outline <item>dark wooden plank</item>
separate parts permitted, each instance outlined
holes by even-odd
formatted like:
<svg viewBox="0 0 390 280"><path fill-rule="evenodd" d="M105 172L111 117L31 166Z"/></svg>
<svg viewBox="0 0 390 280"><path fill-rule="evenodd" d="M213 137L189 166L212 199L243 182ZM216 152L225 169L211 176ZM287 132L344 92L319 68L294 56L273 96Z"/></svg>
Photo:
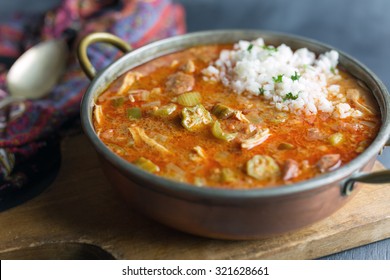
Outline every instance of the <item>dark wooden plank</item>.
<svg viewBox="0 0 390 280"><path fill-rule="evenodd" d="M348 259L359 260L390 260L390 239L387 239L380 241L369 244L335 254L321 258L321 259L332 260L344 260Z"/></svg>

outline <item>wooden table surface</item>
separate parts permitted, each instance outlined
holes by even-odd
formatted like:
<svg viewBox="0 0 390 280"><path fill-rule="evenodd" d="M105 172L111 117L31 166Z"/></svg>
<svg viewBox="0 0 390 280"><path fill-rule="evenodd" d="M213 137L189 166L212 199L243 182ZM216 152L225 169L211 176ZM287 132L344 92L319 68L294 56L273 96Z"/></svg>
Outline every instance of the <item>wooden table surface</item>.
<svg viewBox="0 0 390 280"><path fill-rule="evenodd" d="M0 224L7 226L0 230L0 259L65 259L84 258L153 259L314 259L390 237L390 185L364 185L354 198L345 206L327 219L299 231L274 237L251 241L226 241L203 238L182 233L159 224L127 208L121 199L114 191L104 176L95 152L83 134L77 134L65 139L62 144L62 162L58 176L46 190L27 202L0 213ZM381 165L377 162L375 169L382 169Z"/></svg>

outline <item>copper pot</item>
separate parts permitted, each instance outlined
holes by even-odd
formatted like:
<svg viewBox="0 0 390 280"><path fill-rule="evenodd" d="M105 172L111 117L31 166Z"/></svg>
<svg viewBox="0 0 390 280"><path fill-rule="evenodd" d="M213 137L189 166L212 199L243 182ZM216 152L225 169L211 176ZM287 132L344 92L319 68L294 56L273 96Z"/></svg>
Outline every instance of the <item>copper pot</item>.
<svg viewBox="0 0 390 280"><path fill-rule="evenodd" d="M202 236L224 239L251 239L293 231L311 224L329 216L350 200L360 187L358 182L375 183L390 182L390 171L369 173L378 154L387 142L390 131L390 97L386 88L376 75L358 61L340 51L340 65L367 86L374 96L380 108L382 123L379 133L371 145L359 156L339 169L312 179L286 186L246 190L233 190L195 187L188 184L172 181L141 170L116 155L101 142L95 132L92 122L92 112L94 101L110 83L129 70L137 66L163 55L198 45L235 42L239 40L250 40L261 37L269 44L276 45L284 43L294 49L305 47L317 53L322 53L333 48L318 42L300 37L263 31L243 30L222 30L193 33L158 41L132 51L130 46L119 38L107 33L98 33L90 34L81 41L78 51L81 66L92 81L83 99L81 106L81 121L86 134L100 156L104 172L129 206L164 224L182 231ZM128 53L97 74L86 55L88 46L95 42L108 42Z"/></svg>

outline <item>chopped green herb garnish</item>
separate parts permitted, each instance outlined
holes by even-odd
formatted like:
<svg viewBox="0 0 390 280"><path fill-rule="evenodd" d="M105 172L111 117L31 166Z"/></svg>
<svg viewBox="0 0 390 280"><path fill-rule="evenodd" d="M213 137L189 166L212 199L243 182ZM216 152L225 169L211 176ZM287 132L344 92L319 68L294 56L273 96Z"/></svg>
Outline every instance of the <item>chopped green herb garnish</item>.
<svg viewBox="0 0 390 280"><path fill-rule="evenodd" d="M298 94L296 95L294 95L290 92L286 94L284 98L283 96L283 101L290 100L296 100L298 98Z"/></svg>
<svg viewBox="0 0 390 280"><path fill-rule="evenodd" d="M272 52L276 52L277 50L278 49L272 46L268 46L264 45L262 48L265 50L271 51Z"/></svg>
<svg viewBox="0 0 390 280"><path fill-rule="evenodd" d="M259 87L259 94L262 95L263 95L265 91L264 88L265 87L261 87L260 89Z"/></svg>
<svg viewBox="0 0 390 280"><path fill-rule="evenodd" d="M330 68L331 73L336 74L336 71L334 67L333 66L331 67Z"/></svg>
<svg viewBox="0 0 390 280"><path fill-rule="evenodd" d="M301 77L295 70L295 74L291 76L291 80L295 81L299 80L300 76Z"/></svg>
<svg viewBox="0 0 390 280"><path fill-rule="evenodd" d="M123 97L119 97L119 98L112 99L111 102L114 107L117 108L123 105L124 101L124 98Z"/></svg>
<svg viewBox="0 0 390 280"><path fill-rule="evenodd" d="M247 49L247 51L249 51L250 52L254 45L252 44L250 44Z"/></svg>
<svg viewBox="0 0 390 280"><path fill-rule="evenodd" d="M273 81L276 83L282 83L282 80L284 75L282 74L283 75L279 75L276 77L272 77Z"/></svg>

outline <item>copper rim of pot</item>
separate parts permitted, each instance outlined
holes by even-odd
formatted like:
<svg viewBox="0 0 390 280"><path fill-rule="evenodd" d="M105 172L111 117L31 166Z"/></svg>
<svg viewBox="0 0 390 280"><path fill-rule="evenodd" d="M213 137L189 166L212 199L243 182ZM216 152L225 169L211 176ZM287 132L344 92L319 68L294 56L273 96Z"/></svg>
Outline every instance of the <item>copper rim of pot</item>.
<svg viewBox="0 0 390 280"><path fill-rule="evenodd" d="M376 183L390 182L390 170L368 173L363 173L359 170L379 153L387 143L390 132L390 97L387 89L377 76L367 67L352 57L337 49L317 41L298 36L258 30L218 30L191 33L154 42L134 50L126 43L116 36L106 33L92 33L83 39L78 49L78 55L83 69L92 81L83 98L81 105L81 120L84 131L98 152L102 156L123 174L130 176L134 182L152 190L189 201L206 202L211 199L215 203L227 204L238 203L243 199L248 202L261 198L283 196L320 188L327 185L340 181L340 195L348 195L352 192L355 182ZM249 40L261 37L269 44L276 44L284 43L294 48L305 47L317 53L334 49L340 53L340 65L369 88L376 100L380 108L382 125L378 134L369 147L361 154L350 162L338 169L311 179L292 184L272 187L246 190L239 190L211 188L201 188L188 184L174 181L143 171L115 154L97 137L92 122L92 111L95 99L107 86L122 74L135 67L160 56L194 46L205 44L232 43L241 40ZM96 42L105 42L115 46L127 53L97 74L87 57L87 49L89 45Z"/></svg>

